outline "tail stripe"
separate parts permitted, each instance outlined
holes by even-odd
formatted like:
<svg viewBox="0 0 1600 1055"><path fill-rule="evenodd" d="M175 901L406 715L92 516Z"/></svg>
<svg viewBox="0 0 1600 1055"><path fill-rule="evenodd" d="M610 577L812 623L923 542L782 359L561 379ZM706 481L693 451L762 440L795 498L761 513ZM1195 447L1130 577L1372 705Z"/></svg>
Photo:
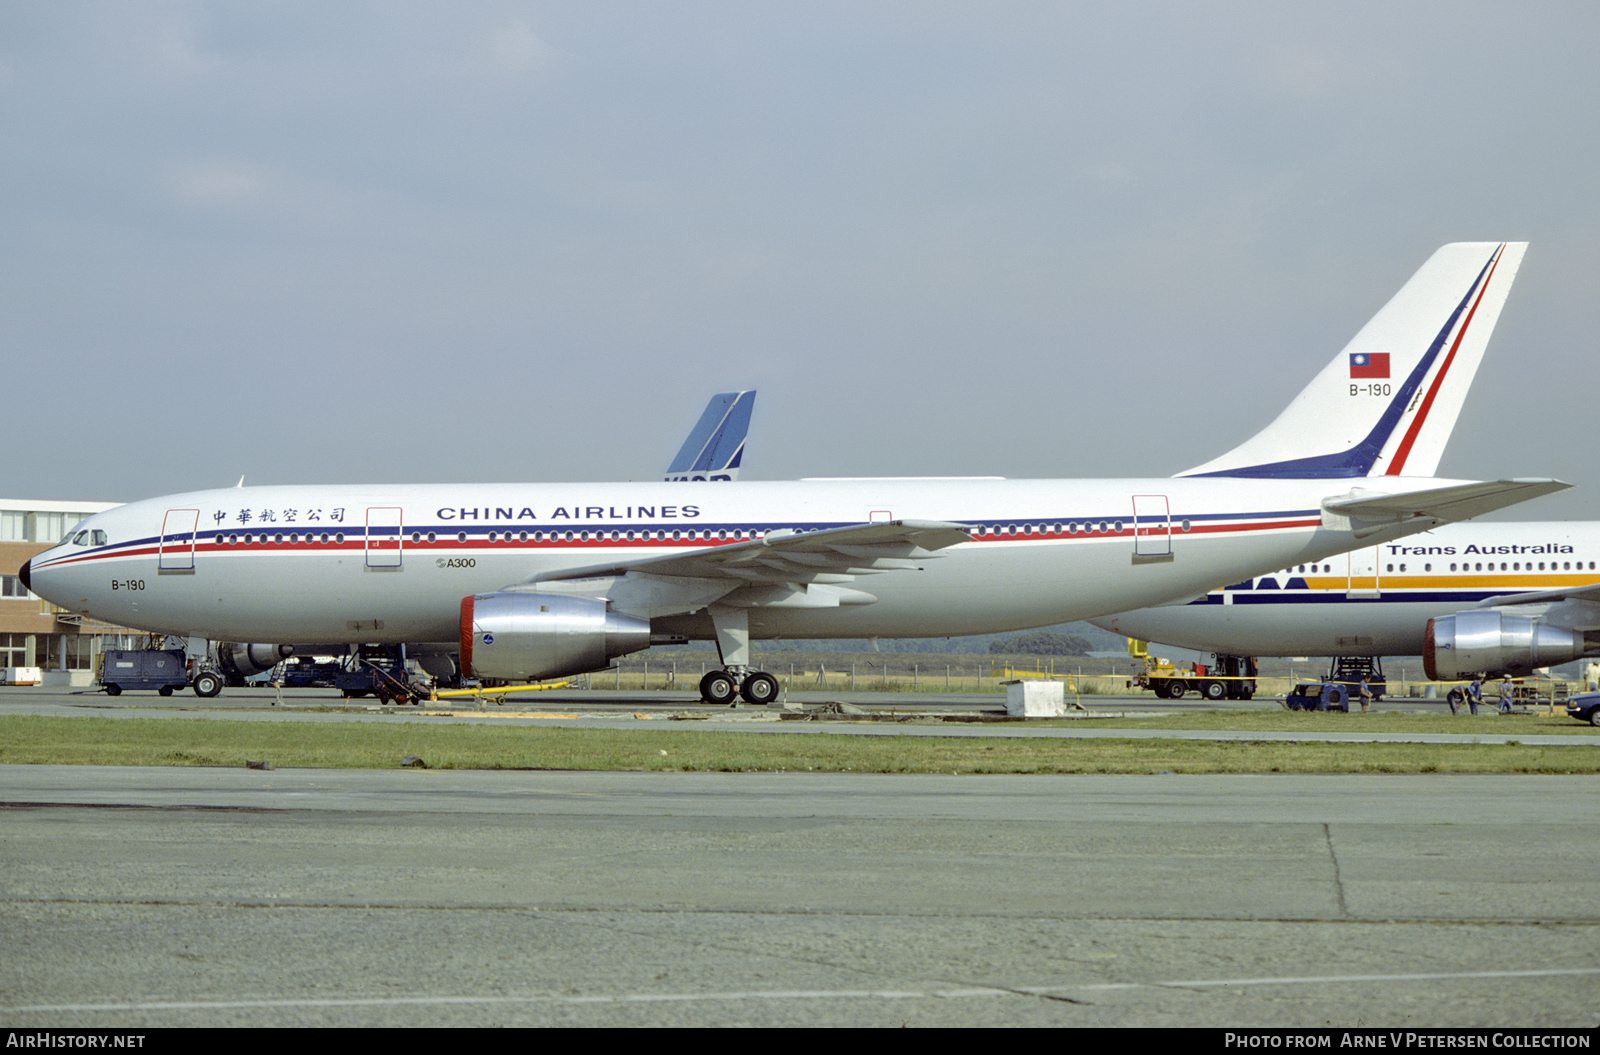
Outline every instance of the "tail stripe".
<svg viewBox="0 0 1600 1055"><path fill-rule="evenodd" d="M1506 246L1503 242L1492 253L1467 291L1367 436L1346 451L1192 474L1198 477L1291 478L1354 478L1368 475L1439 355L1456 324L1470 308L1473 313L1487 288L1488 280ZM1448 359L1429 392L1422 410L1408 432L1398 463L1403 464L1449 365ZM1449 352L1452 360L1467 328L1464 324Z"/></svg>
<svg viewBox="0 0 1600 1055"><path fill-rule="evenodd" d="M1417 414L1408 428L1384 475L1396 476L1401 475L1414 443L1424 424L1439 390L1453 362L1463 339L1489 286L1505 247L1503 243L1491 259L1488 268L1488 273L1482 280L1471 309L1459 330L1447 356L1429 389Z"/></svg>

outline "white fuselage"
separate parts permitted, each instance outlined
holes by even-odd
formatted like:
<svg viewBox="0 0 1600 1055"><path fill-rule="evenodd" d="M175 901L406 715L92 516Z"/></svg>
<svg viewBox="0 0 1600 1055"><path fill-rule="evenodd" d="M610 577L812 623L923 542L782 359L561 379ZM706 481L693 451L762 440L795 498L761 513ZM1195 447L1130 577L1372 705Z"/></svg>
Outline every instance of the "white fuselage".
<svg viewBox="0 0 1600 1055"><path fill-rule="evenodd" d="M1191 602L1125 612L1091 620L1098 626L1133 638L1202 651L1251 656L1421 655L1428 620L1473 607L1491 597L1582 586L1600 581L1600 522L1562 523L1470 523L1446 525L1420 535L1356 550L1317 563L1297 562L1268 574L1240 581Z"/></svg>
<svg viewBox="0 0 1600 1055"><path fill-rule="evenodd" d="M1322 561L1357 544L1345 522L1321 514L1321 499L1346 492L1353 482L1399 494L1450 482L1388 477L1350 480L1158 479L1086 481L896 480L700 483L251 487L210 490L133 503L97 515L79 527L104 532L104 544L63 544L32 559L32 590L68 610L120 625L219 640L315 643L454 640L463 596L493 591L559 570L643 559L733 543L780 529L807 530L887 520L947 521L972 526L973 541L949 547L917 569L858 576L851 585L877 601L823 609L755 607L749 617L753 637L954 636L1045 625L1155 605L1299 562ZM654 619L657 632L709 636L710 620L694 611Z"/></svg>

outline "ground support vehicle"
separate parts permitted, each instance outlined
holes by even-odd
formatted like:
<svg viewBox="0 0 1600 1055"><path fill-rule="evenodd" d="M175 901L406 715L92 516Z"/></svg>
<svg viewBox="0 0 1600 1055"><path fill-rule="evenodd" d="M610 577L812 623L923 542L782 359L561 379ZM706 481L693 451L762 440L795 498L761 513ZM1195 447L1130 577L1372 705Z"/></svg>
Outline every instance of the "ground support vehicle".
<svg viewBox="0 0 1600 1055"><path fill-rule="evenodd" d="M339 688L339 676L346 672L344 666L336 660L318 661L316 657L306 656L294 656L285 660L275 671L271 680L274 685L286 688Z"/></svg>
<svg viewBox="0 0 1600 1055"><path fill-rule="evenodd" d="M1301 681L1285 696L1284 705L1291 710L1322 711L1335 710L1349 713L1349 694L1344 686L1338 682L1320 681Z"/></svg>
<svg viewBox="0 0 1600 1055"><path fill-rule="evenodd" d="M339 689L346 698L358 698L373 694L381 704L396 703L419 703L430 696L429 688L411 681L400 653L391 648L363 646L356 655L349 657L332 676L332 687Z"/></svg>
<svg viewBox="0 0 1600 1055"><path fill-rule="evenodd" d="M1226 697L1230 699L1247 700L1252 699L1257 689L1258 665L1253 657L1222 654L1213 654L1214 662L1210 669L1210 673L1221 678Z"/></svg>
<svg viewBox="0 0 1600 1055"><path fill-rule="evenodd" d="M419 704L431 696L430 688L409 681L403 669L386 669L370 663L366 668L371 676L372 691L380 704Z"/></svg>
<svg viewBox="0 0 1600 1055"><path fill-rule="evenodd" d="M182 648L174 649L108 650L100 655L98 662L97 681L108 695L115 696L126 690L153 690L164 696L170 696L174 690L192 686L196 695L206 698L217 696L222 687L222 679L215 671L204 667L195 671Z"/></svg>
<svg viewBox="0 0 1600 1055"><path fill-rule="evenodd" d="M1284 703L1290 710L1336 710L1348 712L1352 701L1359 707L1362 701L1361 684L1365 679L1370 695L1370 703L1378 703L1388 688L1379 657L1343 656L1333 657L1328 672L1319 680L1300 681L1285 698Z"/></svg>
<svg viewBox="0 0 1600 1055"><path fill-rule="evenodd" d="M1247 700L1252 698L1256 690L1257 666L1253 658L1217 654L1211 667L1195 663L1187 670L1179 668L1165 658L1148 655L1147 642L1129 639L1128 651L1130 656L1143 662L1145 669L1130 679L1130 686L1152 689L1158 697L1177 700L1193 690L1208 700L1240 699Z"/></svg>

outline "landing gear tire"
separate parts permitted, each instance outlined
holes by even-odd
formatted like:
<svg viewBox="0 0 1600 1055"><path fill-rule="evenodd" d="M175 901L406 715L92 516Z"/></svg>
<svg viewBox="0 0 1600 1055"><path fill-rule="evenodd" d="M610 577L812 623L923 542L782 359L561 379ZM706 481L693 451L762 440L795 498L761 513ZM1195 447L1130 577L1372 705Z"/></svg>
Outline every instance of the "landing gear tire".
<svg viewBox="0 0 1600 1055"><path fill-rule="evenodd" d="M699 686L702 699L706 703L722 706L732 705L738 696L739 688L738 683L732 675L725 671L710 671L702 678Z"/></svg>
<svg viewBox="0 0 1600 1055"><path fill-rule="evenodd" d="M220 693L222 686L221 678L217 675L212 673L201 673L195 677L193 684L193 690L196 696L204 698L214 698Z"/></svg>
<svg viewBox="0 0 1600 1055"><path fill-rule="evenodd" d="M746 677L741 688L740 693L745 700L751 704L765 706L777 698L779 691L778 681L771 675L764 672L756 672Z"/></svg>

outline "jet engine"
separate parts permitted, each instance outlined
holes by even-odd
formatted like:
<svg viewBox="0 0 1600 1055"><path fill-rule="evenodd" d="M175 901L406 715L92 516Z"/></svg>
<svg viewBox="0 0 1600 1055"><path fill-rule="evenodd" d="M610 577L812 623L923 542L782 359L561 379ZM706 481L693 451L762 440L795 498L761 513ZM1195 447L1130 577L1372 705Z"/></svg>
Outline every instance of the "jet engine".
<svg viewBox="0 0 1600 1055"><path fill-rule="evenodd" d="M1583 632L1494 609L1460 611L1452 615L1428 620L1424 652L1424 669L1429 679L1451 680L1478 674L1527 674L1533 670L1578 659L1587 651Z"/></svg>
<svg viewBox="0 0 1600 1055"><path fill-rule="evenodd" d="M276 644L219 642L216 647L218 664L227 672L245 678L270 670L280 662L295 653L296 646L289 644Z"/></svg>
<svg viewBox="0 0 1600 1055"><path fill-rule="evenodd" d="M460 655L462 671L473 677L519 681L530 681L603 669L615 658L650 646L649 621L608 610L603 599L534 593L498 593L465 597L461 602Z"/></svg>

